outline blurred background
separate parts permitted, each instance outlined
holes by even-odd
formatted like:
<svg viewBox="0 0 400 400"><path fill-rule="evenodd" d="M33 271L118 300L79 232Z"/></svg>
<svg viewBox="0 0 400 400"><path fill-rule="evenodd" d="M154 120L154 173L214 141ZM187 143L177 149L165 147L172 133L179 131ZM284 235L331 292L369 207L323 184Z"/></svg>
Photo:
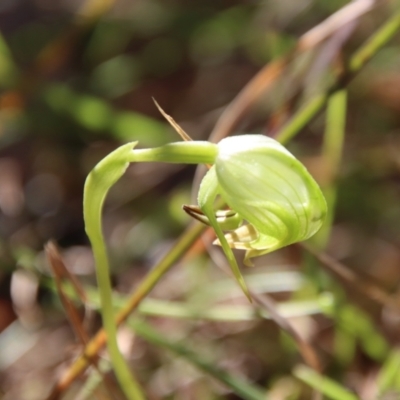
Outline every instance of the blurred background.
<svg viewBox="0 0 400 400"><path fill-rule="evenodd" d="M247 83L266 63L289 52L300 36L348 3L342 0L189 1L169 0L3 0L0 4L0 344L0 383L2 399L43 399L82 347L77 343L51 278L52 274L44 256L44 244L52 238L59 244L67 267L89 291L95 290L94 264L83 225L82 208L83 185L87 175L97 162L123 142L138 140L140 147L152 147L180 139L156 109L152 97L195 139L206 140L221 113ZM344 148L337 183L337 201L327 252L361 276L366 275L387 292L396 292L400 278L400 38L398 34L372 59L350 85ZM324 374L366 399L376 399L379 393L399 399L400 382L392 365L400 365L398 349L400 326L399 314L335 279L296 246L258 259L255 268L248 271L249 285L262 294L268 292L278 303L290 303L289 317L304 338L314 343L322 362ZM103 223L111 257L115 290L123 299L171 246L190 221L180 206L193 203L192 183L196 167L180 165L140 164L131 167L108 196ZM184 344L231 373L267 390L271 399L311 399L310 389L291 372L301 359L295 344L274 322L249 316L230 321L216 318L170 318L154 305L147 320L164 336ZM195 368L192 362L136 337L130 328L122 330L124 349L151 399L241 399L230 388ZM201 246L167 274L150 296L155 299L178 302L183 310L206 310L222 304L234 311L246 303L235 284L222 273ZM235 133L275 133L277 126L276 112L295 92L298 105L330 86L333 77L330 63L316 71L311 61L318 52L304 54L272 89L250 109ZM319 182L324 183L324 160L320 157L325 121L321 113L287 147L304 162ZM341 57L345 60L400 7L394 0L361 17L346 43ZM110 372L105 372L110 379L108 391L99 388L96 394L81 395L87 376L78 379L66 393L64 399L122 399ZM100 318L94 312L87 330L91 336L100 326Z"/></svg>

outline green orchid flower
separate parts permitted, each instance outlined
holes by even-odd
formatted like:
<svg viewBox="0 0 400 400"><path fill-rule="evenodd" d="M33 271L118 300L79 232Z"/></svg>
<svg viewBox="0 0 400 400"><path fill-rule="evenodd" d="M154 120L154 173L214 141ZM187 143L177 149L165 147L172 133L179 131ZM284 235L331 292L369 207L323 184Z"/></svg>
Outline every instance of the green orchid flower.
<svg viewBox="0 0 400 400"><path fill-rule="evenodd" d="M293 243L305 240L315 234L321 226L327 212L326 201L318 185L302 163L298 160L284 147L274 139L261 135L240 135L223 139L217 144L200 141L190 141L171 143L154 149L135 149L136 142L125 145L111 154L98 165L89 176L87 186L97 177L99 183L97 189L86 190L85 211L86 228L91 238L92 226L98 231L99 210L94 211L93 204L98 203L100 196L90 194L103 191L103 198L110 187L125 170L129 162L137 162L202 163L212 165L202 181L199 190L197 206L184 206L184 210L193 217L211 226L218 237L214 244L221 245L236 278L246 295L250 298L245 282L231 249L245 250L244 264L251 265L252 258L268 253ZM219 195L231 210L214 210L214 204ZM93 212L97 217L96 225L94 221Z"/></svg>
<svg viewBox="0 0 400 400"><path fill-rule="evenodd" d="M308 239L320 229L327 212L326 201L318 185L302 163L295 158L292 154L274 139L261 135L244 135L227 138L218 143L218 151L213 165L202 181L198 196L198 207L188 206L183 207L190 215L212 226L218 238L214 243L222 246L237 280L245 288L244 282L231 249L240 249L245 250L244 264L251 266L251 258L266 254L290 244ZM219 194L231 209L223 214L214 212L214 201ZM202 212L201 218L198 209Z"/></svg>

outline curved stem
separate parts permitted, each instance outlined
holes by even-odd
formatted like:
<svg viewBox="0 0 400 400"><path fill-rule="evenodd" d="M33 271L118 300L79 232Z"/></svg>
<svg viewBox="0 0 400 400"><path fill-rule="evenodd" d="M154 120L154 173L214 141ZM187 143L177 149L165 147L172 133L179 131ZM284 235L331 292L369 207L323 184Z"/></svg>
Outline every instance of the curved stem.
<svg viewBox="0 0 400 400"><path fill-rule="evenodd" d="M101 302L101 310L104 327L107 337L107 344L113 366L120 385L129 400L141 400L145 398L140 387L133 376L118 347L117 340L117 327L112 302L112 288L110 278L108 257L101 224L103 204L109 190L124 173L130 162L158 162L197 163L201 162L212 163L216 157L218 149L216 145L206 142L185 142L173 143L153 149L133 150L137 142L123 145L103 159L91 172L86 181L84 191L84 211L85 229L92 245L95 260L97 277Z"/></svg>
<svg viewBox="0 0 400 400"><path fill-rule="evenodd" d="M217 145L206 141L188 141L184 142L170 143L160 147L145 149L134 150L129 156L128 161L133 162L163 162L185 164L213 164L218 152L218 148Z"/></svg>
<svg viewBox="0 0 400 400"><path fill-rule="evenodd" d="M140 283L135 291L129 298L116 316L116 324L118 325L125 321L128 317L138 306L165 274L190 248L207 228L205 224L193 223L182 233L180 237L170 250L159 263L154 266ZM104 329L100 329L97 333L86 346L84 351L74 362L58 382L46 400L53 400L57 399L58 394L66 390L71 384L88 366L88 361L95 356L104 345L107 339L107 334Z"/></svg>
<svg viewBox="0 0 400 400"><path fill-rule="evenodd" d="M113 367L117 378L126 396L129 400L141 400L145 399L144 395L138 383L131 372L118 347L117 338L117 330L112 302L112 288L109 273L109 269L107 251L102 232L101 220L103 204L109 189L122 175L125 171L128 165L127 158L131 152L136 143L129 143L113 152L99 163L89 175L86 181L84 191L84 217L86 230L92 245L95 260L97 277L101 303L101 311L104 328L107 335L107 345Z"/></svg>

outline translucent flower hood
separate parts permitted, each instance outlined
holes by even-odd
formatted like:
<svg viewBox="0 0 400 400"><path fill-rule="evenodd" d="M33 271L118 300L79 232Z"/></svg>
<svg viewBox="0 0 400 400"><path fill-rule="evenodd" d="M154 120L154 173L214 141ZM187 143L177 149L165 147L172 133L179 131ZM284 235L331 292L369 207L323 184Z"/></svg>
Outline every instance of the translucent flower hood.
<svg viewBox="0 0 400 400"><path fill-rule="evenodd" d="M245 262L249 265L249 258L265 254L292 243L304 240L315 234L321 226L326 214L326 202L318 185L303 165L294 156L275 140L261 135L247 135L226 138L218 144L218 152L214 167L207 173L214 176L218 182L218 192L232 210L236 211L248 224L240 227L232 233L225 235L230 247L246 250ZM199 204L204 202L204 195L208 179L203 181L199 196Z"/></svg>

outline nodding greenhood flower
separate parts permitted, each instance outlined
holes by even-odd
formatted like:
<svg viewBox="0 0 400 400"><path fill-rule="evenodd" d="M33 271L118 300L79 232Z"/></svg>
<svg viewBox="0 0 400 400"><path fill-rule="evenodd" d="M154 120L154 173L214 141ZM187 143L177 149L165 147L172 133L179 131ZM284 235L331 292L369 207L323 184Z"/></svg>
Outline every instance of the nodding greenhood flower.
<svg viewBox="0 0 400 400"><path fill-rule="evenodd" d="M244 261L245 265L251 265L251 258L269 253L290 244L308 239L318 231L322 224L327 211L326 201L318 185L302 163L274 139L260 135L244 135L225 138L218 145L218 151L213 165L202 181L198 196L198 208L186 206L184 210L196 218L211 225L214 229L218 238L214 243L222 246L237 279L242 279L230 248L246 250ZM219 194L231 209L226 215L215 213L213 209L215 199ZM200 216L199 208L204 215Z"/></svg>
<svg viewBox="0 0 400 400"><path fill-rule="evenodd" d="M271 252L287 245L307 239L313 235L321 226L327 211L325 199L318 185L303 165L294 156L275 140L262 135L243 135L225 138L217 144L199 141L189 141L174 143L151 149L135 149L137 142L127 144L118 149L101 161L90 174L85 185L85 219L86 229L92 242L102 237L100 221L102 205L107 191L124 172L130 162L141 162L198 163L213 164L203 179L198 193L198 206L183 206L185 211L202 222L212 226L217 236L216 244L221 245L236 278L246 295L250 298L248 290L231 249L242 249L246 251L244 259L245 264L251 265L251 258ZM214 204L219 195L231 210L215 210Z"/></svg>
<svg viewBox="0 0 400 400"><path fill-rule="evenodd" d="M112 292L109 271L107 251L102 231L101 217L104 201L109 190L124 173L130 162L158 162L203 164L214 164L206 174L200 186L198 197L198 206L184 206L184 210L192 216L213 227L217 236L216 244L221 245L228 260L234 275L247 297L252 300L231 248L246 250L244 262L251 266L250 259L312 236L321 226L326 214L326 203L319 187L303 165L281 145L273 139L260 135L245 135L226 138L217 144L206 142L188 141L168 144L154 149L135 149L137 142L125 144L100 161L90 173L85 183L84 196L84 210L85 228L93 247L100 293L103 322L108 338L107 344L116 375L129 398L139 399L144 398L138 385L132 376L118 348L116 341L116 328L111 296ZM214 202L219 195L231 210L214 211ZM170 123L185 139L189 139L186 133L159 107L160 110ZM161 270L154 272L154 276L159 276Z"/></svg>
<svg viewBox="0 0 400 400"><path fill-rule="evenodd" d="M249 258L265 254L292 243L307 239L316 233L321 226L326 214L326 202L318 185L308 172L303 164L281 145L273 139L259 135L249 135L225 138L218 145L219 151L213 167L208 173L208 177L204 179L200 189L198 200L200 207L204 207L208 197L211 179L215 181L212 185L217 185L216 190L232 210L249 223L226 235L230 247L246 249L245 263L250 264Z"/></svg>

